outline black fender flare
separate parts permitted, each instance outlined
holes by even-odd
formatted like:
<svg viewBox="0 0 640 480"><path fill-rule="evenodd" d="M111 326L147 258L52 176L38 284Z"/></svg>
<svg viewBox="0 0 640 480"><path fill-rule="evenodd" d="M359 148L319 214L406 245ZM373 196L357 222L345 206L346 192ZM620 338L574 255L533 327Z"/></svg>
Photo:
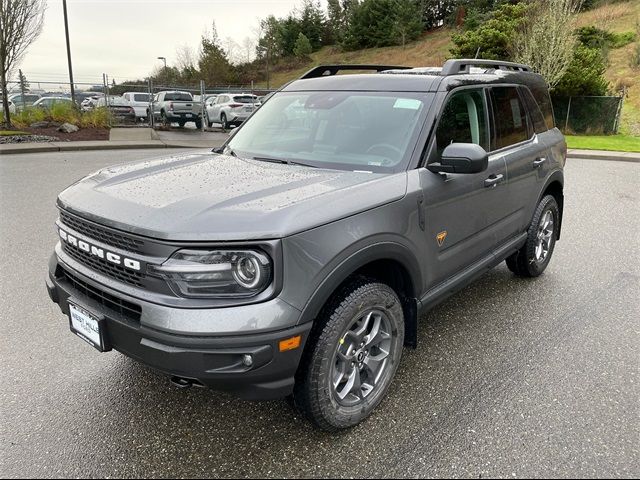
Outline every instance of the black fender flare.
<svg viewBox="0 0 640 480"><path fill-rule="evenodd" d="M549 187L552 183L557 182L562 186L561 197L558 205L560 212L560 216L557 234L557 239L560 239L561 230L562 226L562 221L564 205L564 197L563 193L564 185L564 174L562 170L554 170L547 178L542 189L541 190L538 197L538 201L536 205L542 200L543 196Z"/></svg>
<svg viewBox="0 0 640 480"><path fill-rule="evenodd" d="M338 287L357 271L369 263L380 260L392 260L401 265L406 271L411 284L411 296L402 298L406 326L405 331L405 345L416 347L417 325L417 316L419 308L419 294L422 287L422 274L419 260L409 247L393 241L381 241L375 243L371 243L344 258L337 266L333 268L316 289L303 308L298 325L314 321L323 307Z"/></svg>

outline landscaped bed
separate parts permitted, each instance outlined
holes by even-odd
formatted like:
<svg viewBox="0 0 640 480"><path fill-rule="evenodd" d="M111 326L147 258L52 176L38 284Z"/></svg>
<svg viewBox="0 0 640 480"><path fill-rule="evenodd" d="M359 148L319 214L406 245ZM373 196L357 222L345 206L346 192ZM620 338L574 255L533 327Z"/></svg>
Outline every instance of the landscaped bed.
<svg viewBox="0 0 640 480"><path fill-rule="evenodd" d="M109 140L109 130L105 128L83 128L76 132L70 133L59 132L55 126L46 128L22 128L18 130L4 130L0 131L0 144L13 143L36 143L59 141L63 142L72 141L99 140Z"/></svg>
<svg viewBox="0 0 640 480"><path fill-rule="evenodd" d="M569 148L574 149L602 150L611 151L636 152L640 152L640 137L623 135L595 136L570 136L566 135L566 140Z"/></svg>

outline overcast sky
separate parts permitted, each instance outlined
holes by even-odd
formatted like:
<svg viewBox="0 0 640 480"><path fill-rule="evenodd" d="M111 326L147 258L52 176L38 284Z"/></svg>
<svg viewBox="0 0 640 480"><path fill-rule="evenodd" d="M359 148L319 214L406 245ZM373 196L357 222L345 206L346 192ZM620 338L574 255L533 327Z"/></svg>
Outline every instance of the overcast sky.
<svg viewBox="0 0 640 480"><path fill-rule="evenodd" d="M101 83L102 72L119 82L128 79L145 78L155 66L163 65L158 56L165 56L170 66L176 61L176 47L187 44L197 50L202 33L215 21L220 39L232 36L240 45L246 36L254 37L259 20L270 14L283 17L296 6L301 5L301 0L67 0L74 78L76 82ZM68 76L63 17L62 0L48 0L43 32L39 38L29 49L20 67L32 84L45 80L64 81Z"/></svg>

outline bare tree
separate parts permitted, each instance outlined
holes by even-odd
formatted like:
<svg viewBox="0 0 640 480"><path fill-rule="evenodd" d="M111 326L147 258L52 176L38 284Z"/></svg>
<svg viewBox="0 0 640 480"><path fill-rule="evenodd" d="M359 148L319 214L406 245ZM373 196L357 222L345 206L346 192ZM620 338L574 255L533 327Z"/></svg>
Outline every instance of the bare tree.
<svg viewBox="0 0 640 480"><path fill-rule="evenodd" d="M239 63L239 55L241 58L241 54L239 53L240 47L236 41L231 37L226 37L223 43L223 48L227 55L227 57L231 63L235 64Z"/></svg>
<svg viewBox="0 0 640 480"><path fill-rule="evenodd" d="M246 36L242 42L243 56L243 60L247 63L251 62L255 54L256 45L255 41L250 38L252 37Z"/></svg>
<svg viewBox="0 0 640 480"><path fill-rule="evenodd" d="M530 65L534 70L544 76L550 88L556 86L568 68L572 60L576 42L574 31L576 25L577 15L583 0L542 0L534 5L523 28L516 35L513 45L514 53L513 57L516 61Z"/></svg>
<svg viewBox="0 0 640 480"><path fill-rule="evenodd" d="M7 82L20 62L29 46L35 41L42 31L46 1L42 0L0 0L0 86L2 93L2 97L5 125L8 129L12 126L8 106L8 91Z"/></svg>
<svg viewBox="0 0 640 480"><path fill-rule="evenodd" d="M176 64L180 71L190 70L195 68L196 62L196 55L195 50L190 46L185 44L177 47L176 50Z"/></svg>

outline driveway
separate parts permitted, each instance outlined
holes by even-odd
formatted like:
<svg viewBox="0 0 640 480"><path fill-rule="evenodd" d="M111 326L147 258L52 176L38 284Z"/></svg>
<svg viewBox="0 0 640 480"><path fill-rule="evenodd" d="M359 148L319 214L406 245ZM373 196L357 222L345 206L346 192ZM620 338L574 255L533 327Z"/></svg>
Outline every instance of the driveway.
<svg viewBox="0 0 640 480"><path fill-rule="evenodd" d="M164 377L115 352L100 354L70 333L67 321L47 296L44 284L48 258L55 243L56 195L61 189L87 173L110 164L173 153L166 149L157 151L74 152L0 156L0 359L0 476L143 477L217 477L345 476L360 477L640 477L640 385L638 376L640 364L640 164L570 159L566 171L566 209L562 235L547 273L535 280L515 279L503 264L429 313L420 324L418 350L407 350L388 398L367 422L338 436L319 432L281 402L251 403L202 389L177 390Z"/></svg>

